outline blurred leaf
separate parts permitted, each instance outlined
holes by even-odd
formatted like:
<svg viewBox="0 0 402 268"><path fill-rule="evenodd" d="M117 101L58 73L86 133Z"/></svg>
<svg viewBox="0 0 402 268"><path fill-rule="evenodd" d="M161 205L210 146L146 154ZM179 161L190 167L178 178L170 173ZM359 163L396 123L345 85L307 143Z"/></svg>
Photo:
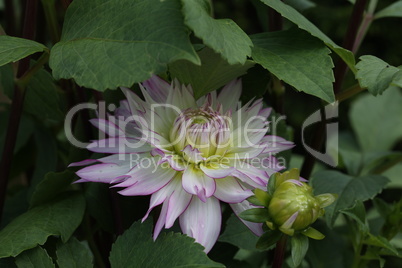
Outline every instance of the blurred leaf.
<svg viewBox="0 0 402 268"><path fill-rule="evenodd" d="M17 139L14 150L14 154L21 150L28 142L34 130L34 123L29 117L23 116L22 116L19 127L19 130L17 134ZM0 152L3 152L3 148L5 140L7 126L9 118L9 113L7 112L3 112L1 113L0 114L0 129L2 130L0 133Z"/></svg>
<svg viewBox="0 0 402 268"><path fill-rule="evenodd" d="M268 230L268 231L261 235L261 236L258 240L256 245L257 249L263 250L267 250L274 246L279 239L281 239L282 235L283 235L280 231L276 230Z"/></svg>
<svg viewBox="0 0 402 268"><path fill-rule="evenodd" d="M384 92L382 96L375 97L368 94L365 94L352 103L349 113L349 117L361 148L365 151L389 151L397 141L402 138L402 93L400 89L396 88L391 88Z"/></svg>
<svg viewBox="0 0 402 268"><path fill-rule="evenodd" d="M194 242L194 239L181 234L169 233L162 233L154 243L151 235L152 231L152 225L148 221L143 223L136 222L122 235L118 237L112 248L109 259L112 267L117 268L123 267L128 268L136 267L140 268L177 267L225 267L218 263L211 261L203 251L203 247L199 244Z"/></svg>
<svg viewBox="0 0 402 268"><path fill-rule="evenodd" d="M186 25L193 30L196 36L203 40L204 43L222 56L230 64L245 64L247 57L251 55L251 48L253 45L250 39L238 25L230 19L215 19L210 16L211 10L210 1L206 0L182 0L182 9L184 16Z"/></svg>
<svg viewBox="0 0 402 268"><path fill-rule="evenodd" d="M399 256L399 254L396 248L392 245L391 245L387 239L381 236L375 236L371 234L370 233L368 237L364 242L365 244L379 247L384 248L388 250L394 254L395 256Z"/></svg>
<svg viewBox="0 0 402 268"><path fill-rule="evenodd" d="M267 91L269 82L270 82L271 76L269 72L259 64L255 64L253 67L247 70L247 74L243 75L241 79L242 79L243 89L240 99L242 103L246 103L253 99L257 99L262 98Z"/></svg>
<svg viewBox="0 0 402 268"><path fill-rule="evenodd" d="M0 259L0 267L11 268L15 268L17 267L15 263L14 258L10 257L8 258L4 258Z"/></svg>
<svg viewBox="0 0 402 268"><path fill-rule="evenodd" d="M27 194L27 188L23 188L13 195L6 198L3 213L1 222L0 226L0 230L3 228L15 218L23 213L28 210L29 204L28 205Z"/></svg>
<svg viewBox="0 0 402 268"><path fill-rule="evenodd" d="M59 96L57 92L58 90L56 86L52 77L49 72L42 68L37 72L33 76L29 82L26 90L26 94L24 104L24 112L31 114L41 121L60 122L65 118L60 108L60 100ZM13 93L14 87L8 87L5 93L10 99L13 99Z"/></svg>
<svg viewBox="0 0 402 268"><path fill-rule="evenodd" d="M36 267L45 268L51 268L55 267L55 266L52 260L47 253L46 250L39 246L35 247L35 248L25 251L16 257L15 261L17 266L20 268L38 268Z"/></svg>
<svg viewBox="0 0 402 268"><path fill-rule="evenodd" d="M243 211L239 215L239 217L244 220L252 222L260 223L270 220L267 208L254 208Z"/></svg>
<svg viewBox="0 0 402 268"><path fill-rule="evenodd" d="M308 32L312 35L323 41L328 47L340 56L354 73L356 72L355 65L355 60L354 56L352 52L341 47L336 44L318 28L292 7L283 3L283 2L275 0L261 0L261 1L275 10L288 20L296 24L300 28Z"/></svg>
<svg viewBox="0 0 402 268"><path fill-rule="evenodd" d="M337 171L328 170L324 171L320 171L314 174L312 182L315 194L332 193L338 194L338 197L333 204L324 209L328 226L332 227L340 210L344 210L353 206L356 200L363 201L371 199L382 191L382 190L389 181L386 177L375 175L368 175L360 177L353 177L339 172Z"/></svg>
<svg viewBox="0 0 402 268"><path fill-rule="evenodd" d="M2 35L0 38L0 66L4 65L11 62L15 62L29 55L47 50L46 46L31 40L20 38L10 36Z"/></svg>
<svg viewBox="0 0 402 268"><path fill-rule="evenodd" d="M89 247L82 242L78 241L75 237L71 237L68 242L64 244L60 243L57 246L57 252L56 250L57 258L57 263L60 268L68 268L72 267L77 268L84 268L93 267L93 257Z"/></svg>
<svg viewBox="0 0 402 268"><path fill-rule="evenodd" d="M392 83L398 72L402 72L402 71L395 67L390 65L382 60L374 56L370 55L360 56L360 61L356 65L357 70L356 77L359 81L359 83L362 88L367 88L369 92L375 96L384 92Z"/></svg>
<svg viewBox="0 0 402 268"><path fill-rule="evenodd" d="M234 65L230 65L218 54L207 48L203 48L198 54L201 60L201 66L196 65L188 61L184 60L177 61L169 65L169 71L172 78L177 78L182 83L187 84L191 84L196 98L198 98L214 90L218 89L234 79L246 73L249 68L253 67L254 63L251 61L246 61L244 65L238 64Z"/></svg>
<svg viewBox="0 0 402 268"><path fill-rule="evenodd" d="M315 3L310 1L311 0L285 0L284 2L290 6L291 6L300 12L301 12L308 9L315 7L316 5Z"/></svg>
<svg viewBox="0 0 402 268"><path fill-rule="evenodd" d="M239 248L247 250L256 250L256 244L259 238L259 237L252 233L249 228L247 228L245 224L242 223L238 217L232 214L226 223L226 228L222 235L220 235L218 240L222 242L226 242L236 246Z"/></svg>
<svg viewBox="0 0 402 268"><path fill-rule="evenodd" d="M160 73L166 70L166 64L181 59L188 60L196 64L201 63L190 43L187 30L184 24L179 0L164 1L154 0L141 1L137 0L112 0L108 1L98 0L74 0L67 10L61 41L52 48L50 59L50 66L56 79L68 79L72 78L81 86L103 91L107 89L114 89L120 86L131 87L134 83L143 81L149 78L154 74Z"/></svg>
<svg viewBox="0 0 402 268"><path fill-rule="evenodd" d="M299 234L292 237L291 238L291 254L294 266L297 267L300 265L304 258L307 252L309 245L309 240L306 236L302 235Z"/></svg>
<svg viewBox="0 0 402 268"><path fill-rule="evenodd" d="M377 19L387 17L402 17L402 1L398 1L394 3L379 11L374 15L374 19Z"/></svg>
<svg viewBox="0 0 402 268"><path fill-rule="evenodd" d="M378 152L374 153L369 153L364 155L364 168L362 172L364 174L381 174L385 171L397 164L401 162L402 162L402 152Z"/></svg>
<svg viewBox="0 0 402 268"><path fill-rule="evenodd" d="M358 227L360 232L367 233L369 232L369 228L366 219L366 211L362 201L358 200L357 200L352 208L345 209L339 211L347 215L356 221Z"/></svg>
<svg viewBox="0 0 402 268"><path fill-rule="evenodd" d="M45 179L45 175L49 172L56 171L58 158L57 142L51 130L39 125L37 125L34 132L34 136L36 148L35 169L30 182L29 194L28 195L30 200L32 195L38 183Z"/></svg>
<svg viewBox="0 0 402 268"><path fill-rule="evenodd" d="M402 163L400 163L396 165L382 173L382 174L390 179L390 183L388 184L388 188L398 188L402 189Z"/></svg>
<svg viewBox="0 0 402 268"><path fill-rule="evenodd" d="M329 55L330 51L324 44L304 31L294 29L292 30L257 34L251 36L254 46L252 54L253 59L277 77L300 91L316 96L328 102L335 101L332 85L334 78L332 70L333 66L332 60ZM307 61L312 64L306 64Z"/></svg>
<svg viewBox="0 0 402 268"><path fill-rule="evenodd" d="M43 204L54 199L60 195L64 191L70 187L75 177L74 173L68 170L58 173L52 172L48 173L45 177L36 187L31 197L30 202L30 206L33 207Z"/></svg>
<svg viewBox="0 0 402 268"><path fill-rule="evenodd" d="M85 191L84 193L87 205L87 209L89 213L97 222L103 229L113 234L114 226L113 218L109 215L113 215L110 200L110 192L109 185L98 183L85 183Z"/></svg>
<svg viewBox="0 0 402 268"><path fill-rule="evenodd" d="M19 216L4 228L0 232L0 257L16 256L23 251L45 243L49 235L60 235L63 241L67 241L72 234L81 222L85 209L85 200L80 194L74 193L69 193L57 201L36 207Z"/></svg>

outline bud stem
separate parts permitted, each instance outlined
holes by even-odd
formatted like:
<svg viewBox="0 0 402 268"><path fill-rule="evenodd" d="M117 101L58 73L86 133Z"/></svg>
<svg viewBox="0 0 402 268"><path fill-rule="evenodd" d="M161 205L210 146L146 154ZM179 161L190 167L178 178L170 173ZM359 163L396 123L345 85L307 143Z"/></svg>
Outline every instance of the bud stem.
<svg viewBox="0 0 402 268"><path fill-rule="evenodd" d="M287 235L283 235L280 240L276 243L276 246L274 256L273 268L281 268L283 263L286 249L287 237Z"/></svg>

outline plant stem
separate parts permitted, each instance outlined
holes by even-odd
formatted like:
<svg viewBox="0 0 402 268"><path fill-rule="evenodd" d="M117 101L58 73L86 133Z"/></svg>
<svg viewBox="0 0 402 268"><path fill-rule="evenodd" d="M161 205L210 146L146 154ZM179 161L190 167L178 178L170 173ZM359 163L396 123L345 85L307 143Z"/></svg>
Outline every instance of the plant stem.
<svg viewBox="0 0 402 268"><path fill-rule="evenodd" d="M360 24L362 20L364 11L368 0L356 0L349 22L348 28L343 42L343 46L345 49L352 50L354 46ZM335 94L339 92L341 88L342 84L348 68L345 62L340 59L334 71L335 80L334 85L334 92Z"/></svg>
<svg viewBox="0 0 402 268"><path fill-rule="evenodd" d="M7 31L8 35L16 36L14 35L16 35L15 18L16 20L15 16L14 1L12 0L5 0L5 14L7 14L7 16L5 16L6 22L5 27Z"/></svg>
<svg viewBox="0 0 402 268"><path fill-rule="evenodd" d="M282 235L281 239L276 243L276 246L274 256L274 260L272 268L281 268L283 263L286 249L287 236L286 235Z"/></svg>
<svg viewBox="0 0 402 268"><path fill-rule="evenodd" d="M105 268L106 268L106 266L103 260L103 258L93 238L93 235L91 231L91 224L90 219L87 213L85 213L84 218L84 222L83 226L87 241L88 241L88 244L94 256L95 261L97 265L96 267Z"/></svg>
<svg viewBox="0 0 402 268"><path fill-rule="evenodd" d="M61 32L59 24L57 20L57 17L54 0L42 0L42 4L44 11L44 12L46 19L47 24L49 28L50 36L54 45L56 43L60 40Z"/></svg>
<svg viewBox="0 0 402 268"><path fill-rule="evenodd" d="M21 87L16 83L15 87L13 100L11 106L10 114L8 124L4 146L3 152L0 164L0 222L2 217L5 199L7 190L8 180L12 163L13 154L15 146L20 120L22 113L25 94L25 87ZM23 33L22 38L33 40L35 36L37 9L37 0L27 0L26 4ZM30 56L20 60L17 73L17 79L22 77L29 70Z"/></svg>
<svg viewBox="0 0 402 268"><path fill-rule="evenodd" d="M353 86L343 91L338 93L335 97L337 101L341 102L348 99L365 90L367 89L365 88L361 88L359 84L358 83Z"/></svg>

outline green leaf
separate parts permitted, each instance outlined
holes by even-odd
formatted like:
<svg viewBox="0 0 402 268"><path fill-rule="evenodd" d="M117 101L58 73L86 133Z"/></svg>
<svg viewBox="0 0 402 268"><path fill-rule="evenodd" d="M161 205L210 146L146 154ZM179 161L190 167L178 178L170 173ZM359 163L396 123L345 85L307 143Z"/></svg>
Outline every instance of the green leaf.
<svg viewBox="0 0 402 268"><path fill-rule="evenodd" d="M323 41L329 48L339 55L354 73L356 72L355 65L355 60L354 56L352 52L341 47L336 44L318 28L292 7L283 3L282 1L274 0L261 0L261 1L275 10L288 20L296 24L300 28L308 32L312 35Z"/></svg>
<svg viewBox="0 0 402 268"><path fill-rule="evenodd" d="M356 221L360 232L367 233L369 232L369 228L368 224L366 220L366 211L363 202L359 200L357 200L354 206L350 208L339 211L346 215L347 215Z"/></svg>
<svg viewBox="0 0 402 268"><path fill-rule="evenodd" d="M370 199L382 191L382 190L389 181L386 177L375 175L368 175L360 177L354 177L346 175L337 171L325 170L327 171L320 171L314 174L312 182L315 194L330 193L338 194L338 197L333 204L329 206L325 209L328 226L332 227L340 210L344 210L353 206L356 200L363 201Z"/></svg>
<svg viewBox="0 0 402 268"><path fill-rule="evenodd" d="M222 242L226 242L236 246L241 249L250 250L256 250L256 244L259 238L259 237L252 233L249 228L245 227L247 226L241 222L238 217L232 214L226 223L226 227L225 230L218 240Z"/></svg>
<svg viewBox="0 0 402 268"><path fill-rule="evenodd" d="M367 88L369 92L375 96L384 92L392 83L398 72L402 72L402 71L395 67L390 65L382 60L374 56L367 55L365 56L361 56L359 61L356 66L357 70L356 77L359 81L360 86L363 88Z"/></svg>
<svg viewBox="0 0 402 268"><path fill-rule="evenodd" d="M0 38L0 67L8 63L17 61L28 56L29 55L47 50L46 46L36 42L26 39L2 35Z"/></svg>
<svg viewBox="0 0 402 268"><path fill-rule="evenodd" d="M251 48L253 45L250 39L237 24L230 19L215 19L210 16L211 10L210 1L206 0L182 0L183 10L186 25L193 30L196 36L203 40L204 43L222 56L230 64L245 64L247 57L251 55Z"/></svg>
<svg viewBox="0 0 402 268"><path fill-rule="evenodd" d="M264 33L251 36L254 46L252 54L253 59L281 80L294 87L298 90L318 97L330 103L335 101L332 84L334 80L332 69L333 65L332 59L329 55L330 51L324 44L304 31L294 29L286 31Z"/></svg>
<svg viewBox="0 0 402 268"><path fill-rule="evenodd" d="M281 238L283 234L280 231L276 230L269 230L263 234L258 240L256 245L257 249L263 250L267 250L274 246L277 241Z"/></svg>
<svg viewBox="0 0 402 268"><path fill-rule="evenodd" d="M211 261L203 251L203 247L199 244L195 243L193 239L184 235L172 233L163 233L159 235L158 239L154 242L151 235L152 229L151 225L149 221L142 223L136 222L118 238L112 247L109 259L112 267L117 268L123 267L128 268L132 268L136 267L140 268L188 267L225 267L218 263Z"/></svg>
<svg viewBox="0 0 402 268"><path fill-rule="evenodd" d="M307 252L309 245L309 241L307 237L303 235L296 235L291 238L291 254L294 266L297 267L300 265L304 258Z"/></svg>
<svg viewBox="0 0 402 268"><path fill-rule="evenodd" d="M85 200L80 194L74 193L69 193L64 197L54 202L39 206L32 209L21 215L15 219L0 231L0 257L16 256L23 251L45 243L49 235L60 235L63 241L67 241L72 234L81 222L85 209Z"/></svg>
<svg viewBox="0 0 402 268"><path fill-rule="evenodd" d="M379 11L374 15L374 19L378 19L388 17L402 17L402 1L398 1L394 3L383 9Z"/></svg>
<svg viewBox="0 0 402 268"><path fill-rule="evenodd" d="M60 268L67 268L71 267L78 268L82 268L93 267L93 257L89 247L82 242L78 241L75 237L71 237L66 244L59 243L57 246L57 252L56 250L57 258L57 263Z"/></svg>
<svg viewBox="0 0 402 268"><path fill-rule="evenodd" d="M239 215L239 217L244 220L252 222L260 223L270 220L267 208L254 208L243 211Z"/></svg>
<svg viewBox="0 0 402 268"><path fill-rule="evenodd" d="M41 121L50 122L60 122L64 120L64 116L60 108L60 99L58 94L58 90L51 75L43 68L34 74L29 83L26 90L26 94L24 104L24 112L28 113L34 116ZM11 99L13 98L13 92L14 88L12 87L5 91L7 96Z"/></svg>
<svg viewBox="0 0 402 268"><path fill-rule="evenodd" d="M389 151L402 136L402 126L401 122L402 108L402 93L400 89L396 88L391 88L384 92L382 96L376 97L366 94L357 99L352 105L349 114L350 121L358 139L361 148L366 152L385 151Z"/></svg>
<svg viewBox="0 0 402 268"><path fill-rule="evenodd" d="M114 89L120 86L131 87L134 83L143 81L158 73L165 72L167 64L180 59L187 60L200 65L200 61L188 39L188 32L184 24L179 0L162 1L156 0L74 0L67 10L61 41L52 48L50 59L50 66L56 79L67 78L73 78L79 85L103 91L107 89Z"/></svg>
<svg viewBox="0 0 402 268"><path fill-rule="evenodd" d="M385 238L381 236L375 236L371 234L369 234L368 238L365 240L364 241L365 244L379 247L384 248L388 250L394 254L395 256L399 256L399 254L396 248Z"/></svg>
<svg viewBox="0 0 402 268"><path fill-rule="evenodd" d="M55 266L52 260L47 253L45 249L44 249L39 246L38 246L34 248L26 251L17 256L15 260L17 267L22 268L35 268L39 267L44 268L54 268Z"/></svg>
<svg viewBox="0 0 402 268"><path fill-rule="evenodd" d="M198 54L201 60L201 66L196 65L188 61L183 60L177 61L169 65L169 71L172 78L177 78L182 83L191 85L193 89L196 99L214 90L218 89L234 79L246 73L249 68L253 67L254 63L251 61L246 61L244 65L238 64L234 65L230 65L218 54L217 54L208 48L203 48Z"/></svg>
<svg viewBox="0 0 402 268"><path fill-rule="evenodd" d="M37 206L45 203L57 197L64 191L71 186L71 182L72 183L75 176L74 173L68 170L58 173L52 172L48 173L42 181L38 184L33 192L30 202L31 207Z"/></svg>
<svg viewBox="0 0 402 268"><path fill-rule="evenodd" d="M320 232L314 228L310 227L302 231L302 234L307 237L309 237L315 240L321 240L325 238L325 236Z"/></svg>
<svg viewBox="0 0 402 268"><path fill-rule="evenodd" d="M315 3L309 0L285 0L284 2L290 6L291 6L297 10L301 12L308 9L315 7L316 5Z"/></svg>

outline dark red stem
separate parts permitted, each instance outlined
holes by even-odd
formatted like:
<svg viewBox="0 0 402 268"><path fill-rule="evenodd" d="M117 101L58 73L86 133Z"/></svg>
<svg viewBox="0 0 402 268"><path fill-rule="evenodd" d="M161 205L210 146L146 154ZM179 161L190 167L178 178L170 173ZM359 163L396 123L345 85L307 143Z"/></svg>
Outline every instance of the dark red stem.
<svg viewBox="0 0 402 268"><path fill-rule="evenodd" d="M280 240L276 243L275 253L274 254L274 261L272 267L273 268L281 268L283 264L286 248L287 236L285 235L283 235Z"/></svg>
<svg viewBox="0 0 402 268"><path fill-rule="evenodd" d="M15 85L13 100L11 106L10 113L6 135L3 152L0 164L0 222L2 217L8 182L16 140L23 108L23 104L25 95L25 89ZM34 40L35 34L37 10L37 0L27 0L26 5L23 32L22 37L26 39ZM29 70L30 56L20 60L17 73L17 78L21 77Z"/></svg>

